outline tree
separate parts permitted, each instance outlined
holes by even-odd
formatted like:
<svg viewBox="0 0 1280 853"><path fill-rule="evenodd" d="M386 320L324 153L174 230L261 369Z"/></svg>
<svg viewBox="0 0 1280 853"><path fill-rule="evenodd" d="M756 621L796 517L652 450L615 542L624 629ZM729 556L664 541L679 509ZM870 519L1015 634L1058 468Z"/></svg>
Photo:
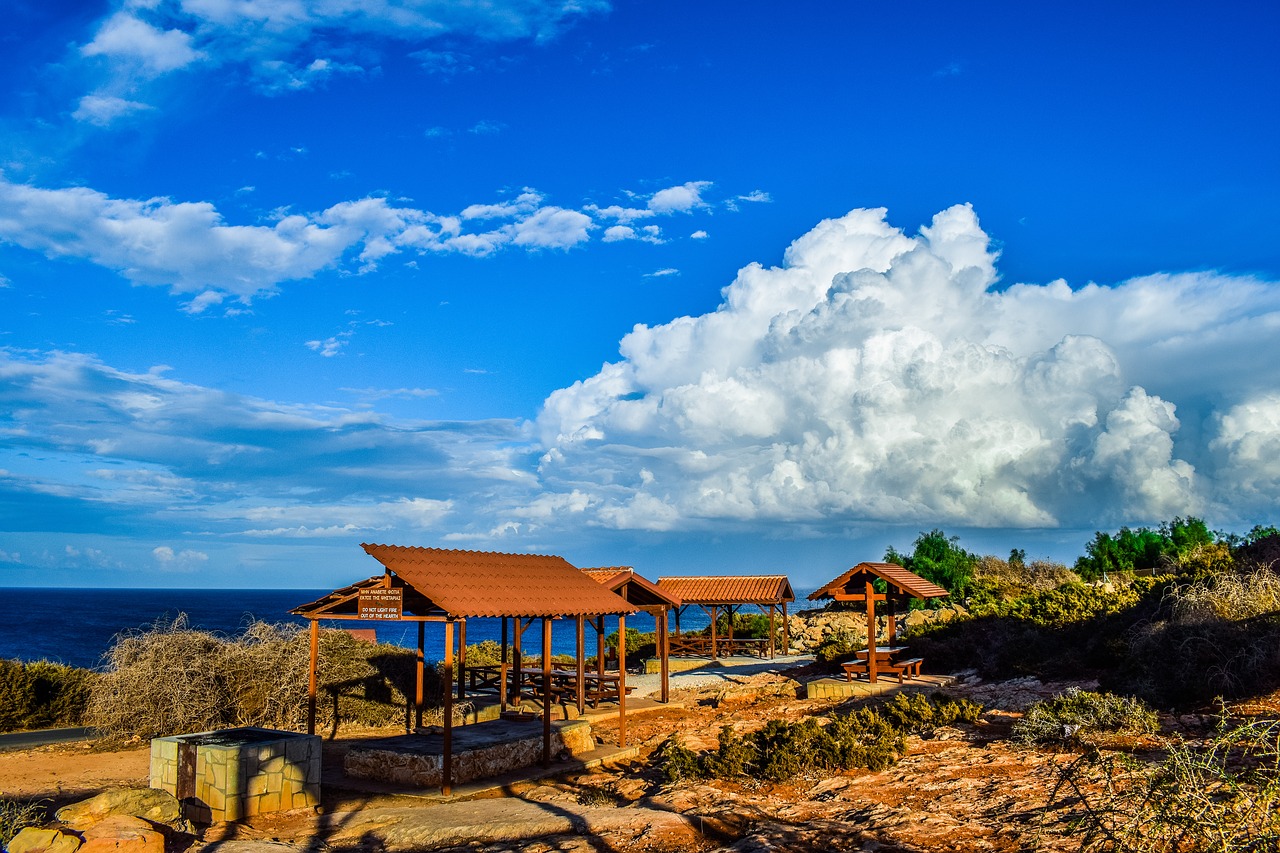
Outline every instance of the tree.
<svg viewBox="0 0 1280 853"><path fill-rule="evenodd" d="M979 558L958 546L958 537L948 537L941 529L935 529L927 533L921 533L913 544L913 552L909 555L900 554L891 546L886 550L885 561L900 565L918 575L946 589L954 595L963 596L971 581Z"/></svg>

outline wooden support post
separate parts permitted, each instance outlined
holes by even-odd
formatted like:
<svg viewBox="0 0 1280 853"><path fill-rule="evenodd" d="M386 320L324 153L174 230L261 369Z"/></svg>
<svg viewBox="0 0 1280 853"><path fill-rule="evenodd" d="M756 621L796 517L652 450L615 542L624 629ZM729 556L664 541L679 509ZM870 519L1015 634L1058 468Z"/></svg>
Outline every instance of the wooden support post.
<svg viewBox="0 0 1280 853"><path fill-rule="evenodd" d="M769 608L769 623L768 646L768 655L771 660L775 657L775 634L776 606L770 603Z"/></svg>
<svg viewBox="0 0 1280 853"><path fill-rule="evenodd" d="M520 698L522 686L522 677L521 670L523 666L522 653L522 637L524 629L521 617L514 617L514 625L512 667L512 684L513 700L518 707L521 703Z"/></svg>
<svg viewBox="0 0 1280 853"><path fill-rule="evenodd" d="M453 709L451 685L453 674L454 621L448 618L445 622L443 688L442 693L443 705L442 709L443 741L442 795L449 796L452 790L452 767L453 763L452 746Z"/></svg>
<svg viewBox="0 0 1280 853"><path fill-rule="evenodd" d="M710 640L711 644L710 649L712 661L718 659L717 652L717 627L718 616L717 607L713 605L710 609L709 613L711 621L710 630Z"/></svg>
<svg viewBox="0 0 1280 853"><path fill-rule="evenodd" d="M552 669L551 661L552 639L552 623L550 617L542 616L542 667L543 689L543 767L549 767L551 762L551 743Z"/></svg>
<svg viewBox="0 0 1280 853"><path fill-rule="evenodd" d="M308 735L315 735L318 685L318 620L312 619L310 623L310 645L309 668L308 697Z"/></svg>
<svg viewBox="0 0 1280 853"><path fill-rule="evenodd" d="M425 624L421 620L417 624L417 640L415 664L415 690L413 722L414 729L422 727L422 717L425 698ZM446 681L446 693L448 683Z"/></svg>
<svg viewBox="0 0 1280 853"><path fill-rule="evenodd" d="M501 659L499 669L500 712L504 714L507 710L509 693L508 676L509 669L508 658L508 617L503 616L501 620Z"/></svg>
<svg viewBox="0 0 1280 853"><path fill-rule="evenodd" d="M580 716L585 712L585 616L579 615L575 618L576 638L576 683L577 709Z"/></svg>
<svg viewBox="0 0 1280 853"><path fill-rule="evenodd" d="M876 640L875 597L875 591L872 583L869 579L865 584L867 619L868 651L868 679L870 683L877 683Z"/></svg>
<svg viewBox="0 0 1280 853"><path fill-rule="evenodd" d="M606 651L605 640L605 617L602 615L597 618L596 626L598 651L597 658L597 674L603 677L605 670L605 655Z"/></svg>
<svg viewBox="0 0 1280 853"><path fill-rule="evenodd" d="M462 618L458 624L459 635L458 643L457 697L461 702L465 697L466 657L466 619Z"/></svg>
<svg viewBox="0 0 1280 853"><path fill-rule="evenodd" d="M626 646L625 615L620 614L618 618L618 629L619 633L618 648L619 672L619 748L626 748L626 668L625 664Z"/></svg>
<svg viewBox="0 0 1280 853"><path fill-rule="evenodd" d="M669 654L670 640L667 632L669 613L665 606L659 614L658 651L660 656L661 678L661 702L666 703L670 702L669 689Z"/></svg>
<svg viewBox="0 0 1280 853"><path fill-rule="evenodd" d="M787 602L783 600L782 605L783 629L783 653L788 656L791 654L790 649L789 623Z"/></svg>

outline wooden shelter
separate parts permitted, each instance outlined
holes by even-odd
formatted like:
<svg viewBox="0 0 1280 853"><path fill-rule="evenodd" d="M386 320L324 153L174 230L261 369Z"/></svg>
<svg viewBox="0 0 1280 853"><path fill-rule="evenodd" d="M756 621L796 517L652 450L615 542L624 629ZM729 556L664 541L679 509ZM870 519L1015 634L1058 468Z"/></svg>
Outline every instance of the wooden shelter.
<svg viewBox="0 0 1280 853"><path fill-rule="evenodd" d="M733 636L733 617L743 606L755 606L769 616L769 636L761 651L771 658L775 656L776 619L780 608L782 618L784 655L790 653L787 605L796 599L788 578L784 575L760 576L721 576L663 577L658 580L658 588L681 601L681 606L676 609L676 636L670 641L673 652L708 653L714 660L723 649L730 655L749 647L749 641L735 640ZM708 644L681 636L680 616L689 606L698 606L710 616L711 628ZM729 614L728 635L724 638L718 638L718 616L721 610Z"/></svg>
<svg viewBox="0 0 1280 853"><path fill-rule="evenodd" d="M670 647L668 635L669 611L682 607L682 601L648 580L629 567L602 567L581 569L589 576L623 598L637 609L650 614L655 620L656 653L660 659L661 677L660 700L665 703L669 701L669 668ZM598 658L602 663L604 655L604 639L602 631L597 631L600 647ZM620 671L625 669L625 661L620 653L618 666Z"/></svg>
<svg viewBox="0 0 1280 853"><path fill-rule="evenodd" d="M896 612L900 605L904 608L910 598L925 599L949 596L949 591L895 564L863 561L809 595L809 600L832 599L843 602L865 602L867 622L869 681L876 682L876 601L886 603L887 639L891 645L896 632ZM875 588L879 581L887 590L882 593Z"/></svg>
<svg viewBox="0 0 1280 853"><path fill-rule="evenodd" d="M443 791L451 793L455 626L458 630L459 664L457 674L457 696L463 697L465 668L465 629L467 617L500 617L503 621L503 660L499 690L505 707L507 686L506 641L508 619L516 620L516 656L514 675L519 675L519 637L535 618L542 622L543 764L550 764L552 687L551 662L552 620L574 616L579 626L577 650L579 697L582 685L584 663L582 625L587 618L598 619L602 632L604 615L618 615L620 660L625 653L625 615L635 612L635 607L558 556L477 552L362 543L361 547L384 566L384 573L350 585L290 611L311 621L308 732L314 734L317 691L318 625L320 619L348 620L367 619L418 622L418 635L414 719L419 726L424 699L424 622L444 623L443 675ZM619 676L619 744L625 747L625 670Z"/></svg>

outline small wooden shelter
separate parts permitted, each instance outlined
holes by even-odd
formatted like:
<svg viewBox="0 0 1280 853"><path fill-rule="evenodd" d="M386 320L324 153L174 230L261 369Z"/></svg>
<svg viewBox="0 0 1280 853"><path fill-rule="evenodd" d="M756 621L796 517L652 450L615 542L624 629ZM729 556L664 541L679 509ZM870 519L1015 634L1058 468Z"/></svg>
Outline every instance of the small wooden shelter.
<svg viewBox="0 0 1280 853"><path fill-rule="evenodd" d="M669 702L669 668L670 647L668 635L669 611L682 607L682 601L648 580L629 567L601 567L581 569L586 574L630 603L639 611L649 613L655 620L656 653L659 657L661 670L661 702ZM600 647L599 659L603 660L603 633L598 631ZM625 662L620 653L619 670L625 669Z"/></svg>
<svg viewBox="0 0 1280 853"><path fill-rule="evenodd" d="M702 652L702 644L692 642L681 636L680 615L690 606L699 606L709 616L711 625L710 638L705 650L714 660L723 648L731 654L743 647L745 641L733 639L733 615L744 606L753 606L768 614L770 623L769 636L764 650L770 658L775 656L775 639L776 619L780 608L782 620L784 654L790 654L787 605L796 598L786 575L760 576L719 576L663 577L658 580L657 588L682 601L681 606L676 609L676 636L671 642L673 651ZM727 638L718 638L718 616L721 610L730 615Z"/></svg>
<svg viewBox="0 0 1280 853"><path fill-rule="evenodd" d="M887 639L890 645L896 632L896 613L899 608L905 609L910 598L925 599L949 596L949 591L895 564L863 561L809 595L809 600L831 599L842 602L865 602L867 623L869 678L873 683L876 679L876 601L886 602ZM882 593L876 590L876 583L881 581L886 590Z"/></svg>
<svg viewBox="0 0 1280 853"><path fill-rule="evenodd" d="M580 695L584 663L582 625L586 618L598 619L602 632L604 615L618 615L620 660L625 654L625 616L636 611L634 607L560 557L529 554L507 554L362 543L361 547L384 566L384 573L350 585L290 611L311 621L308 732L314 734L317 691L318 624L321 619L347 620L368 619L418 622L414 717L419 726L424 698L424 622L444 623L443 676L443 791L449 794L452 782L452 735L455 626L458 630L459 663L457 691L462 696L465 667L465 626L467 617L499 617L503 619L504 661L500 692L505 701L507 619L516 620L517 638L535 617L542 622L543 764L550 765L552 620L573 616L578 620L577 656ZM625 746L625 670L619 670L619 745Z"/></svg>

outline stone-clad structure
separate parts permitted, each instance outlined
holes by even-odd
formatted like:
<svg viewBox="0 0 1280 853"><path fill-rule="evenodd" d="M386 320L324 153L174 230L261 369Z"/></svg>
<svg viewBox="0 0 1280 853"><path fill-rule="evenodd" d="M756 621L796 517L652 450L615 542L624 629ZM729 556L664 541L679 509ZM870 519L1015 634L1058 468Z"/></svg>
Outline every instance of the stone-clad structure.
<svg viewBox="0 0 1280 853"><path fill-rule="evenodd" d="M171 793L183 802L185 817L203 823L230 821L265 813L315 807L320 805L321 737L252 727L241 728L153 739L151 743L150 786Z"/></svg>

